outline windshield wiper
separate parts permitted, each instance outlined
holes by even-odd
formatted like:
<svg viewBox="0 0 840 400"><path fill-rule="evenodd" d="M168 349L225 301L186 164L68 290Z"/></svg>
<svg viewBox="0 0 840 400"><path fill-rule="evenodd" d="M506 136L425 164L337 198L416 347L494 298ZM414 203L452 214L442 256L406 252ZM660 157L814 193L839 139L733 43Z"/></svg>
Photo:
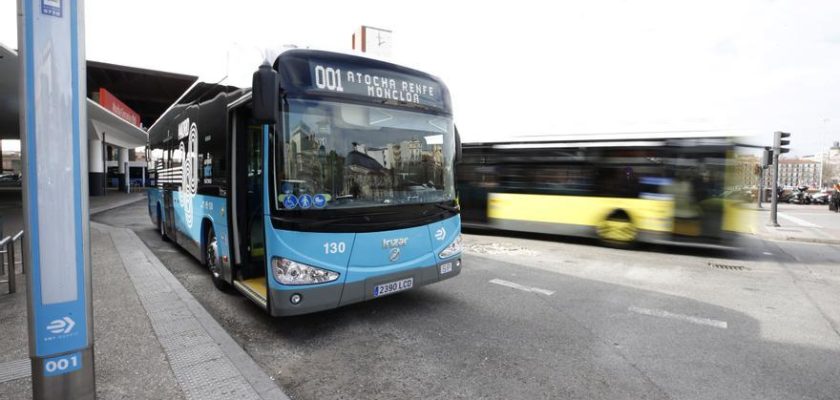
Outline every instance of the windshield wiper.
<svg viewBox="0 0 840 400"><path fill-rule="evenodd" d="M455 213L461 212L460 211L460 207L454 207L439 203L434 203L435 206L442 209Z"/></svg>
<svg viewBox="0 0 840 400"><path fill-rule="evenodd" d="M320 219L313 221L308 221L303 223L310 227L319 227L342 221L346 221L351 220L362 218L365 222L369 222L370 218L364 215L353 215L351 216L337 217L326 219Z"/></svg>
<svg viewBox="0 0 840 400"><path fill-rule="evenodd" d="M399 215L401 213L395 212L381 212L377 213L357 214L327 218L320 218L317 220L302 222L309 227L319 227L335 223L337 222L356 221L360 220L366 223L371 222L371 217L375 217Z"/></svg>

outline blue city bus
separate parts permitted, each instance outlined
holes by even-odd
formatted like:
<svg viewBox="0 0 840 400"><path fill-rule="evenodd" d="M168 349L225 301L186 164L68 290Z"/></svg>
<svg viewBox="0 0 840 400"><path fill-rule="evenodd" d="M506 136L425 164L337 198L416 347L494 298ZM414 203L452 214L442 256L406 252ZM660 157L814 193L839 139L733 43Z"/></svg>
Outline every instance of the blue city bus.
<svg viewBox="0 0 840 400"><path fill-rule="evenodd" d="M453 168L460 155L460 141L455 130L448 88L435 76L389 63L347 54L298 49L282 52L270 66L267 62L254 73L252 89L197 82L149 129L148 168L157 186L148 191L149 214L163 238L182 246L208 268L214 285L221 290L236 289L274 316L289 316L320 311L413 289L459 275L461 267L460 210L456 199Z"/></svg>

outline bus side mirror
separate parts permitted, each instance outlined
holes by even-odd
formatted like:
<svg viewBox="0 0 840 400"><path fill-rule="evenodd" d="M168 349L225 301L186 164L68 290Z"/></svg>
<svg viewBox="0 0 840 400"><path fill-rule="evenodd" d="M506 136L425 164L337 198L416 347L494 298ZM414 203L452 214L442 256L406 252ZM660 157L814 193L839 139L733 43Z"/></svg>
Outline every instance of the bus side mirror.
<svg viewBox="0 0 840 400"><path fill-rule="evenodd" d="M461 139L456 125L455 127L455 160L454 160L456 164L460 162L462 158L462 150Z"/></svg>
<svg viewBox="0 0 840 400"><path fill-rule="evenodd" d="M268 63L263 63L253 75L252 88L253 117L262 124L272 124L277 123L277 114L279 110L279 78L277 74Z"/></svg>

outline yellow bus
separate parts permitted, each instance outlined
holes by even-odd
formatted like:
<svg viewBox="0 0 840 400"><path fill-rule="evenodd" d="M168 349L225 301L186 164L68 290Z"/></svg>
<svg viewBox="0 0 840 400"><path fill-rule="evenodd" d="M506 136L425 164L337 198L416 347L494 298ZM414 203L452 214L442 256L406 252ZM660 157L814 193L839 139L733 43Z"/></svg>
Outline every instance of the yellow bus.
<svg viewBox="0 0 840 400"><path fill-rule="evenodd" d="M704 132L661 133L576 136L535 141L480 143L463 143L463 159L456 171L463 226L565 235L594 237L610 245L625 246L637 242L683 242L732 245L738 234L747 231L741 186L736 180L734 164L735 141L727 135Z"/></svg>

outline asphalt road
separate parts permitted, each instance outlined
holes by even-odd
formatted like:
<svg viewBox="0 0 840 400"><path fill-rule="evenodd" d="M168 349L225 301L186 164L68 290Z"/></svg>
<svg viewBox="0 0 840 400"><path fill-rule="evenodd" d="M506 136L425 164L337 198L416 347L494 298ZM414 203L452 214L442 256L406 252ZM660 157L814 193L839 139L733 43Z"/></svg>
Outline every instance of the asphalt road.
<svg viewBox="0 0 840 400"><path fill-rule="evenodd" d="M94 217L101 223L132 227L176 277L293 399L491 398L500 399L572 398L587 399L839 399L840 387L840 246L753 241L745 252L731 253L674 247L656 247L630 251L604 248L585 241L535 236L465 234L464 270L459 277L431 286L335 310L299 317L272 319L242 296L216 291L207 272L185 252L159 238L148 217L144 201Z"/></svg>

